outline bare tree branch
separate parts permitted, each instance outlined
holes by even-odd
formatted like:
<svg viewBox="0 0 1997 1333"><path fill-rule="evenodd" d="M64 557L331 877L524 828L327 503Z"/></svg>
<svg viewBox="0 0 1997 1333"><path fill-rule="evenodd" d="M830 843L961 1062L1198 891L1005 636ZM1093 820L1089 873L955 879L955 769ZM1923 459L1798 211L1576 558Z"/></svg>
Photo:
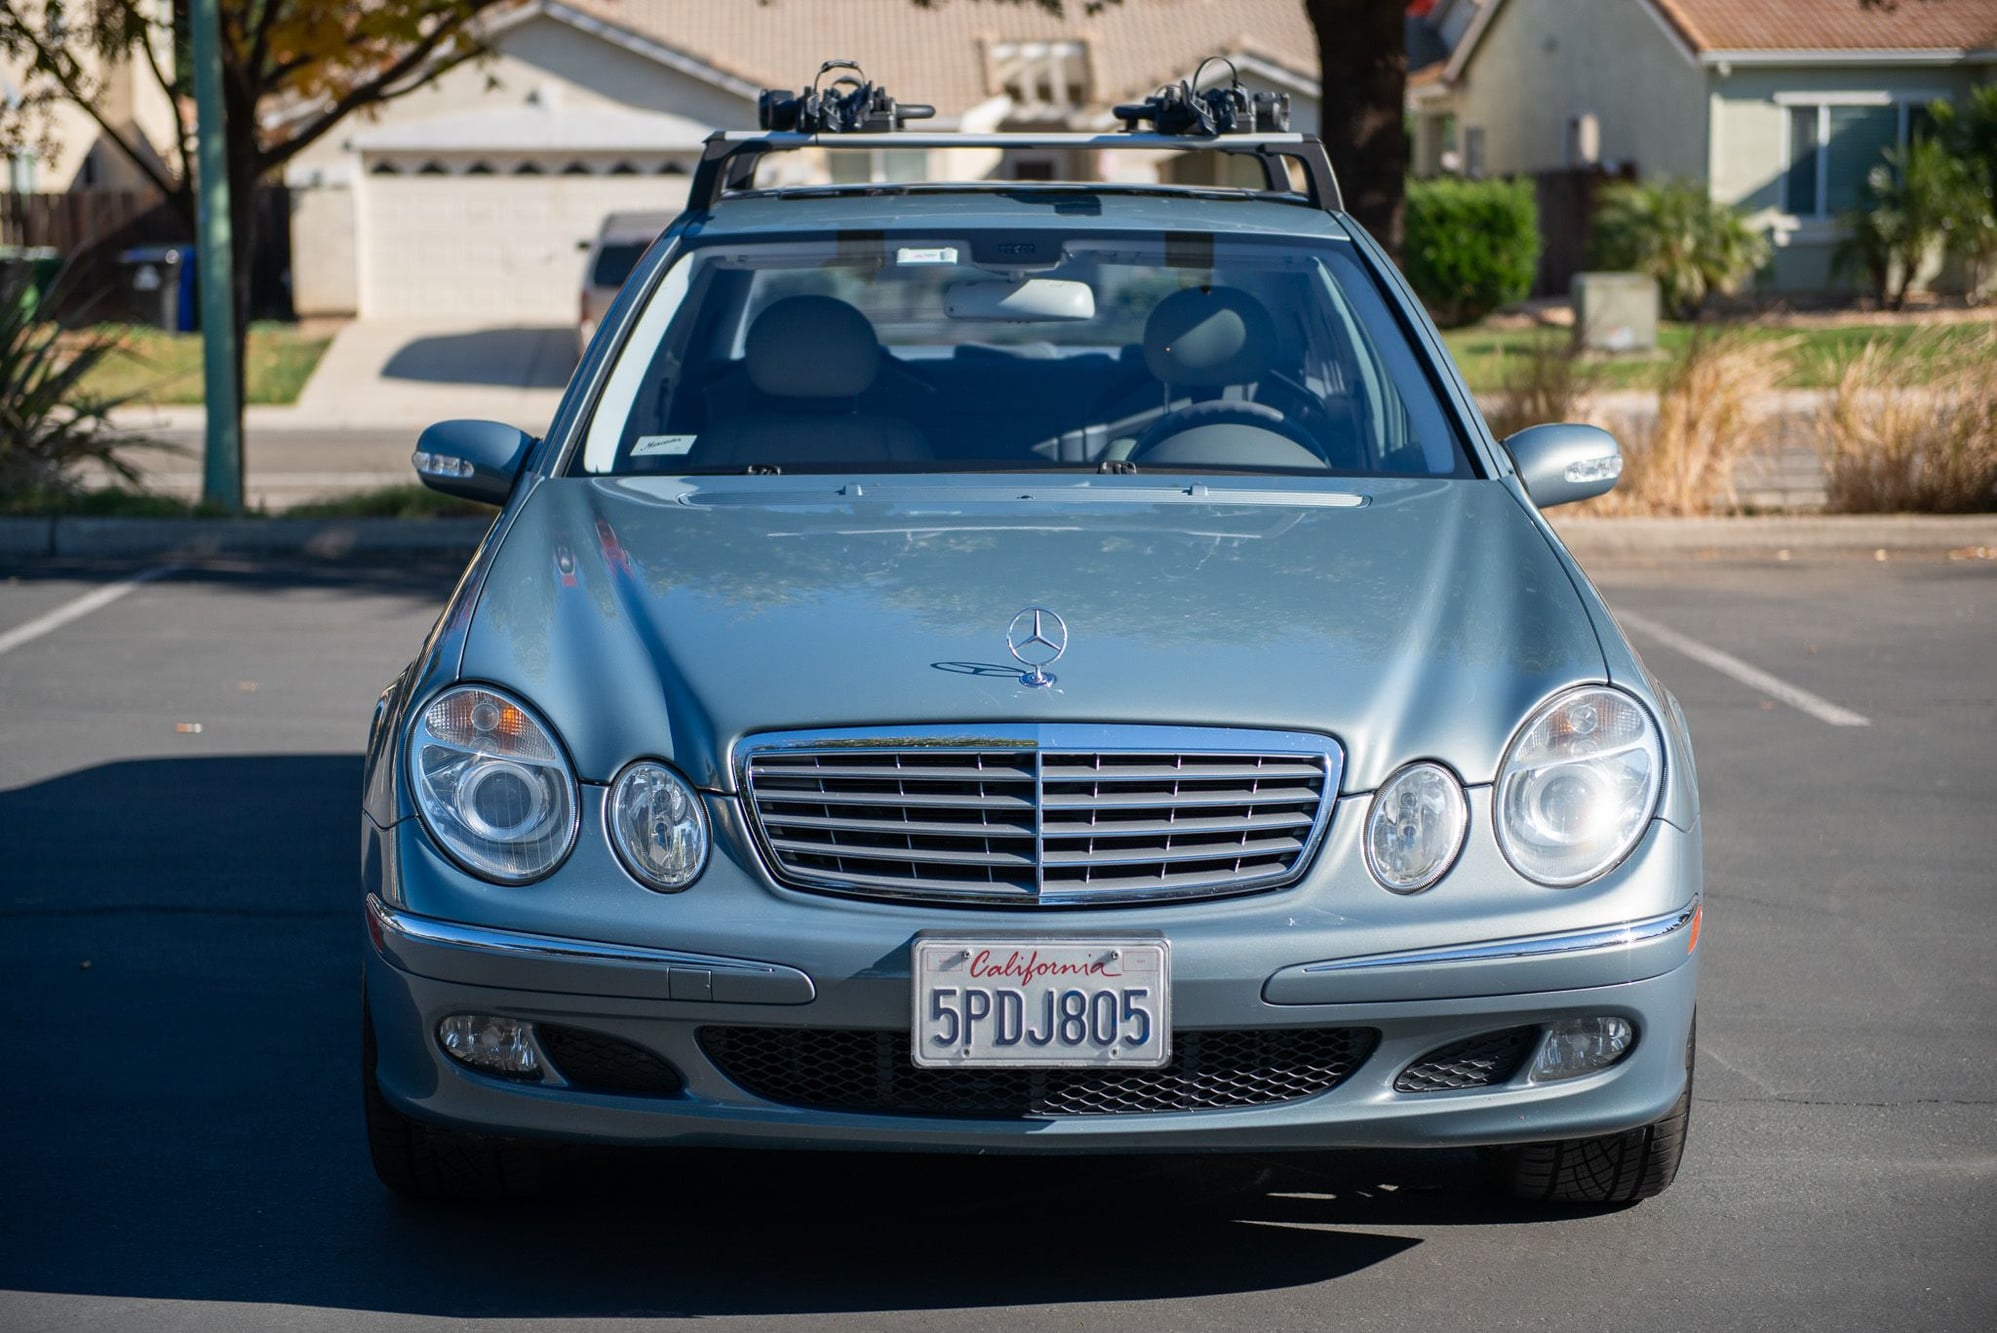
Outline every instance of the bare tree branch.
<svg viewBox="0 0 1997 1333"><path fill-rule="evenodd" d="M486 0L482 3L469 5L439 23L372 79L354 86L282 142L258 151L257 161L259 175L281 165L320 138L351 113L363 107L383 104L411 91L479 53L475 48L431 65L431 57L448 40L461 34L471 20L502 0ZM399 81L418 75L406 87L394 88Z"/></svg>
<svg viewBox="0 0 1997 1333"><path fill-rule="evenodd" d="M153 161L106 119L87 87L73 58L67 51L50 45L22 17L16 16L12 28L35 51L34 67L55 80L62 89L65 98L87 114L101 131L163 195L178 202L191 199L191 189L184 172L181 183L170 181Z"/></svg>

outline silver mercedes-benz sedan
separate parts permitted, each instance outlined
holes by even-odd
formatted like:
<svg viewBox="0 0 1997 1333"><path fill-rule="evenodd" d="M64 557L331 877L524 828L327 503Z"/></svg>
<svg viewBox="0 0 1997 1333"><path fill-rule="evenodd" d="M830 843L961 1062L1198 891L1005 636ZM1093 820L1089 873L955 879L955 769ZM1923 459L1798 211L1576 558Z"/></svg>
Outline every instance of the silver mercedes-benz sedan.
<svg viewBox="0 0 1997 1333"><path fill-rule="evenodd" d="M504 506L419 655L380 697L371 734L363 822L367 1126L381 1179L416 1195L485 1194L531 1188L562 1143L1029 1153L1269 1151L1481 1145L1506 1188L1547 1201L1626 1202L1671 1182L1688 1128L1702 880L1698 799L1685 723L1540 512L1609 489L1622 466L1614 439L1584 426L1546 426L1494 440L1432 326L1383 252L1341 211L1321 147L1295 134L1070 136L1073 151L1215 151L1266 169L1266 187L994 183L758 188L755 163L835 135L717 135L687 207L640 263L594 338L545 439L489 423L447 422L425 432L414 461L431 486ZM893 128L828 146L960 147L972 141Z"/></svg>

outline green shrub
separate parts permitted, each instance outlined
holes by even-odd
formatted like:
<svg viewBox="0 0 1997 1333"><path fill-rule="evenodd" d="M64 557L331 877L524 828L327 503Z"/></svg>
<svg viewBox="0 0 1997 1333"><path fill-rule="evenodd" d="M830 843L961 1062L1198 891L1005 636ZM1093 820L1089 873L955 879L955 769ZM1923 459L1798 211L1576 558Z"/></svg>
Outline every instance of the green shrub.
<svg viewBox="0 0 1997 1333"><path fill-rule="evenodd" d="M1715 291L1730 293L1770 259L1770 245L1766 236L1750 227L1741 211L1712 200L1703 186L1688 182L1666 180L1631 184L1616 184L1603 189L1593 220L1591 259L1599 268L1643 272L1658 281L1662 303L1670 314L1685 321L1696 318L1708 295Z"/></svg>
<svg viewBox="0 0 1997 1333"><path fill-rule="evenodd" d="M129 400L91 392L84 380L115 348L113 340L98 334L67 338L56 323L42 318L25 269L0 269L0 497L47 496L76 489L92 463L121 481L137 483L138 471L121 453L132 448L167 447L115 432L109 414Z"/></svg>
<svg viewBox="0 0 1997 1333"><path fill-rule="evenodd" d="M1470 323L1530 294L1541 248L1534 186L1527 180L1472 181L1443 179L1408 183L1403 271L1439 323L1448 326Z"/></svg>
<svg viewBox="0 0 1997 1333"><path fill-rule="evenodd" d="M1869 171L1864 189L1865 206L1840 217L1845 234L1832 255L1834 271L1862 276L1876 298L1893 309L1902 308L1924 262L1937 248L1954 243L1964 228L1976 228L1989 203L1973 168L1941 141L1929 137L1883 153L1883 160Z"/></svg>

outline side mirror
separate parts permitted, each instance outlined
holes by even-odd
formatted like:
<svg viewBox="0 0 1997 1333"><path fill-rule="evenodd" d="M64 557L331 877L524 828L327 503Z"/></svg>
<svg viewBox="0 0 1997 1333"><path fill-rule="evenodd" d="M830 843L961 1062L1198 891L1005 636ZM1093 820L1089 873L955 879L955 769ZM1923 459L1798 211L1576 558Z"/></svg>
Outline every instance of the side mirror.
<svg viewBox="0 0 1997 1333"><path fill-rule="evenodd" d="M1530 498L1540 509L1600 496L1613 488L1624 467L1617 439L1600 428L1578 424L1546 424L1523 429L1502 441Z"/></svg>
<svg viewBox="0 0 1997 1333"><path fill-rule="evenodd" d="M478 420L452 420L430 425L421 434L411 460L421 481L432 489L450 495L495 505L504 504L536 439L513 426Z"/></svg>

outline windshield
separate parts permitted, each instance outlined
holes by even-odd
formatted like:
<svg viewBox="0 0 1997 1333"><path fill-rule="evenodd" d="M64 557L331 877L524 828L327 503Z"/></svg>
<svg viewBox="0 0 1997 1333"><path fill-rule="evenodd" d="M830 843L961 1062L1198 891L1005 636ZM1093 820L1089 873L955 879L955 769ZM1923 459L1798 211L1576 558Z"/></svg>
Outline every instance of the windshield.
<svg viewBox="0 0 1997 1333"><path fill-rule="evenodd" d="M590 422L577 469L590 475L1027 469L1206 470L1348 475L1474 476L1463 445L1414 349L1347 241L1229 239L1210 233L1013 232L960 234L866 233L746 241L717 238L684 251L660 281L617 357Z"/></svg>

